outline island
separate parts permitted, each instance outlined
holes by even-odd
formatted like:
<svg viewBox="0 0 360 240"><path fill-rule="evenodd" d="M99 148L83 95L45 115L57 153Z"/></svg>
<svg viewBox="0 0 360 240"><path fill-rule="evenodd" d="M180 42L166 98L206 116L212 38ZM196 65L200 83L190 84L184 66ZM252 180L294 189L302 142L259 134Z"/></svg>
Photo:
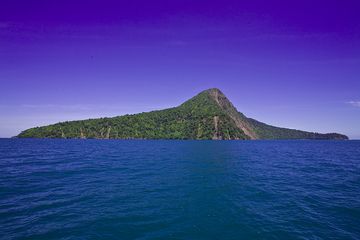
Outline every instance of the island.
<svg viewBox="0 0 360 240"><path fill-rule="evenodd" d="M345 140L349 138L344 135L336 133L328 133L324 134L272 126L248 117L238 111L224 94L218 88L211 88L200 93L179 106L167 109L135 114L114 117L62 122L46 126L31 128L21 132L17 137L20 138L60 138L71 139L75 138L86 139L180 139L184 140L188 139L201 140L241 140L276 139L326 139Z"/></svg>

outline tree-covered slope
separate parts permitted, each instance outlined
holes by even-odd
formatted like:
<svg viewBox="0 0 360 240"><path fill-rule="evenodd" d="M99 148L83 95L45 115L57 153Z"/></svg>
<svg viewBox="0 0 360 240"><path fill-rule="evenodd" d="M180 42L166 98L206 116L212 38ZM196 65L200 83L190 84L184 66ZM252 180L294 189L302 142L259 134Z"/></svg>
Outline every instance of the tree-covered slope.
<svg viewBox="0 0 360 240"><path fill-rule="evenodd" d="M343 140L348 139L348 137L344 135L336 133L329 133L323 134L298 130L285 128L275 127L258 121L254 119L248 118L248 119L253 127L254 131L258 134L260 140L261 139L316 139L321 140L330 139Z"/></svg>
<svg viewBox="0 0 360 240"><path fill-rule="evenodd" d="M47 126L32 128L22 132L16 137L27 138L89 138L112 139L347 139L346 136L338 134L321 134L289 129L274 127L257 121L253 119L248 118L237 110L221 91L217 89L210 89L202 92L196 96L177 107L162 110L110 118L91 119L87 120L63 122Z"/></svg>
<svg viewBox="0 0 360 240"><path fill-rule="evenodd" d="M177 107L158 111L109 118L93 119L58 123L53 125L28 129L19 134L18 137L31 138L97 138L144 139L248 139L248 136L243 133L241 129L237 128L233 121L214 101L208 93L205 91Z"/></svg>

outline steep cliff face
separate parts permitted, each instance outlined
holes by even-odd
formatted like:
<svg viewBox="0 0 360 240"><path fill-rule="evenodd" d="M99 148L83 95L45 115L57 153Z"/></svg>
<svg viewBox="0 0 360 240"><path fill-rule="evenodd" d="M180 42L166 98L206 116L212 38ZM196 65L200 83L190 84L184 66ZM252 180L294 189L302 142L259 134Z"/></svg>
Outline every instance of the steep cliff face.
<svg viewBox="0 0 360 240"><path fill-rule="evenodd" d="M274 127L246 117L244 114L240 113L219 89L213 88L204 91L177 107L163 110L111 118L91 119L78 121L64 122L42 127L31 128L20 133L17 137L38 138L88 138L111 139L201 139L224 140L268 139L348 139L343 135L334 133L330 134L321 134L283 128Z"/></svg>
<svg viewBox="0 0 360 240"><path fill-rule="evenodd" d="M212 99L216 102L219 106L234 122L236 126L240 129L251 139L257 139L259 138L255 131L253 129L247 118L241 113L239 113L235 107L233 105L227 98L219 89L215 88L207 90Z"/></svg>

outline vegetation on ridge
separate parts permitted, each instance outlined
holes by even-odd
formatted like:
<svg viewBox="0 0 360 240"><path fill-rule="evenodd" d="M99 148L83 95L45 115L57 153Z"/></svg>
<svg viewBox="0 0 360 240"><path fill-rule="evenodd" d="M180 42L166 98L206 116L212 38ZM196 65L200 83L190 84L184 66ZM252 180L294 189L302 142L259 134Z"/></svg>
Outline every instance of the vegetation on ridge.
<svg viewBox="0 0 360 240"><path fill-rule="evenodd" d="M246 117L236 109L220 90L216 89L209 89L201 93L177 107L144 113L108 118L93 119L76 121L63 122L47 126L31 128L20 133L17 137L24 138L87 138L110 139L225 139L229 140L242 139L348 139L343 135L334 133L332 134L321 134L283 128L274 127Z"/></svg>
<svg viewBox="0 0 360 240"><path fill-rule="evenodd" d="M348 139L348 137L347 136L335 133L328 133L324 134L304 131L292 129L276 127L260 122L254 119L248 118L248 119L253 127L254 130L258 135L260 139L315 139L319 140L332 139Z"/></svg>
<svg viewBox="0 0 360 240"><path fill-rule="evenodd" d="M30 138L80 138L123 139L249 139L244 133L234 125L232 121L213 100L205 91L197 96L184 103L178 107L162 110L110 118L93 119L58 123L53 125L33 128L24 131L17 137ZM214 119L217 121L217 129L215 128Z"/></svg>

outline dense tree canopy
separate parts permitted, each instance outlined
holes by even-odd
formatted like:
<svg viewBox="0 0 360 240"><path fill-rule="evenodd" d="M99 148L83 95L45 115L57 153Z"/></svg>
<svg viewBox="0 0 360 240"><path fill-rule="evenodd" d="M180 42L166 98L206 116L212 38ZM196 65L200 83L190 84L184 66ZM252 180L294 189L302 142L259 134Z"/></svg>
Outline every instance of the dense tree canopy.
<svg viewBox="0 0 360 240"><path fill-rule="evenodd" d="M338 134L321 134L289 129L274 127L246 117L237 111L223 94L217 89L211 89L202 92L196 96L177 107L162 110L110 118L90 119L86 120L63 122L47 126L31 128L20 133L17 137L28 138L88 138L111 139L229 139L251 139L240 126L247 126L247 129L255 134L258 139L346 139L346 136ZM221 96L221 105L214 97Z"/></svg>

